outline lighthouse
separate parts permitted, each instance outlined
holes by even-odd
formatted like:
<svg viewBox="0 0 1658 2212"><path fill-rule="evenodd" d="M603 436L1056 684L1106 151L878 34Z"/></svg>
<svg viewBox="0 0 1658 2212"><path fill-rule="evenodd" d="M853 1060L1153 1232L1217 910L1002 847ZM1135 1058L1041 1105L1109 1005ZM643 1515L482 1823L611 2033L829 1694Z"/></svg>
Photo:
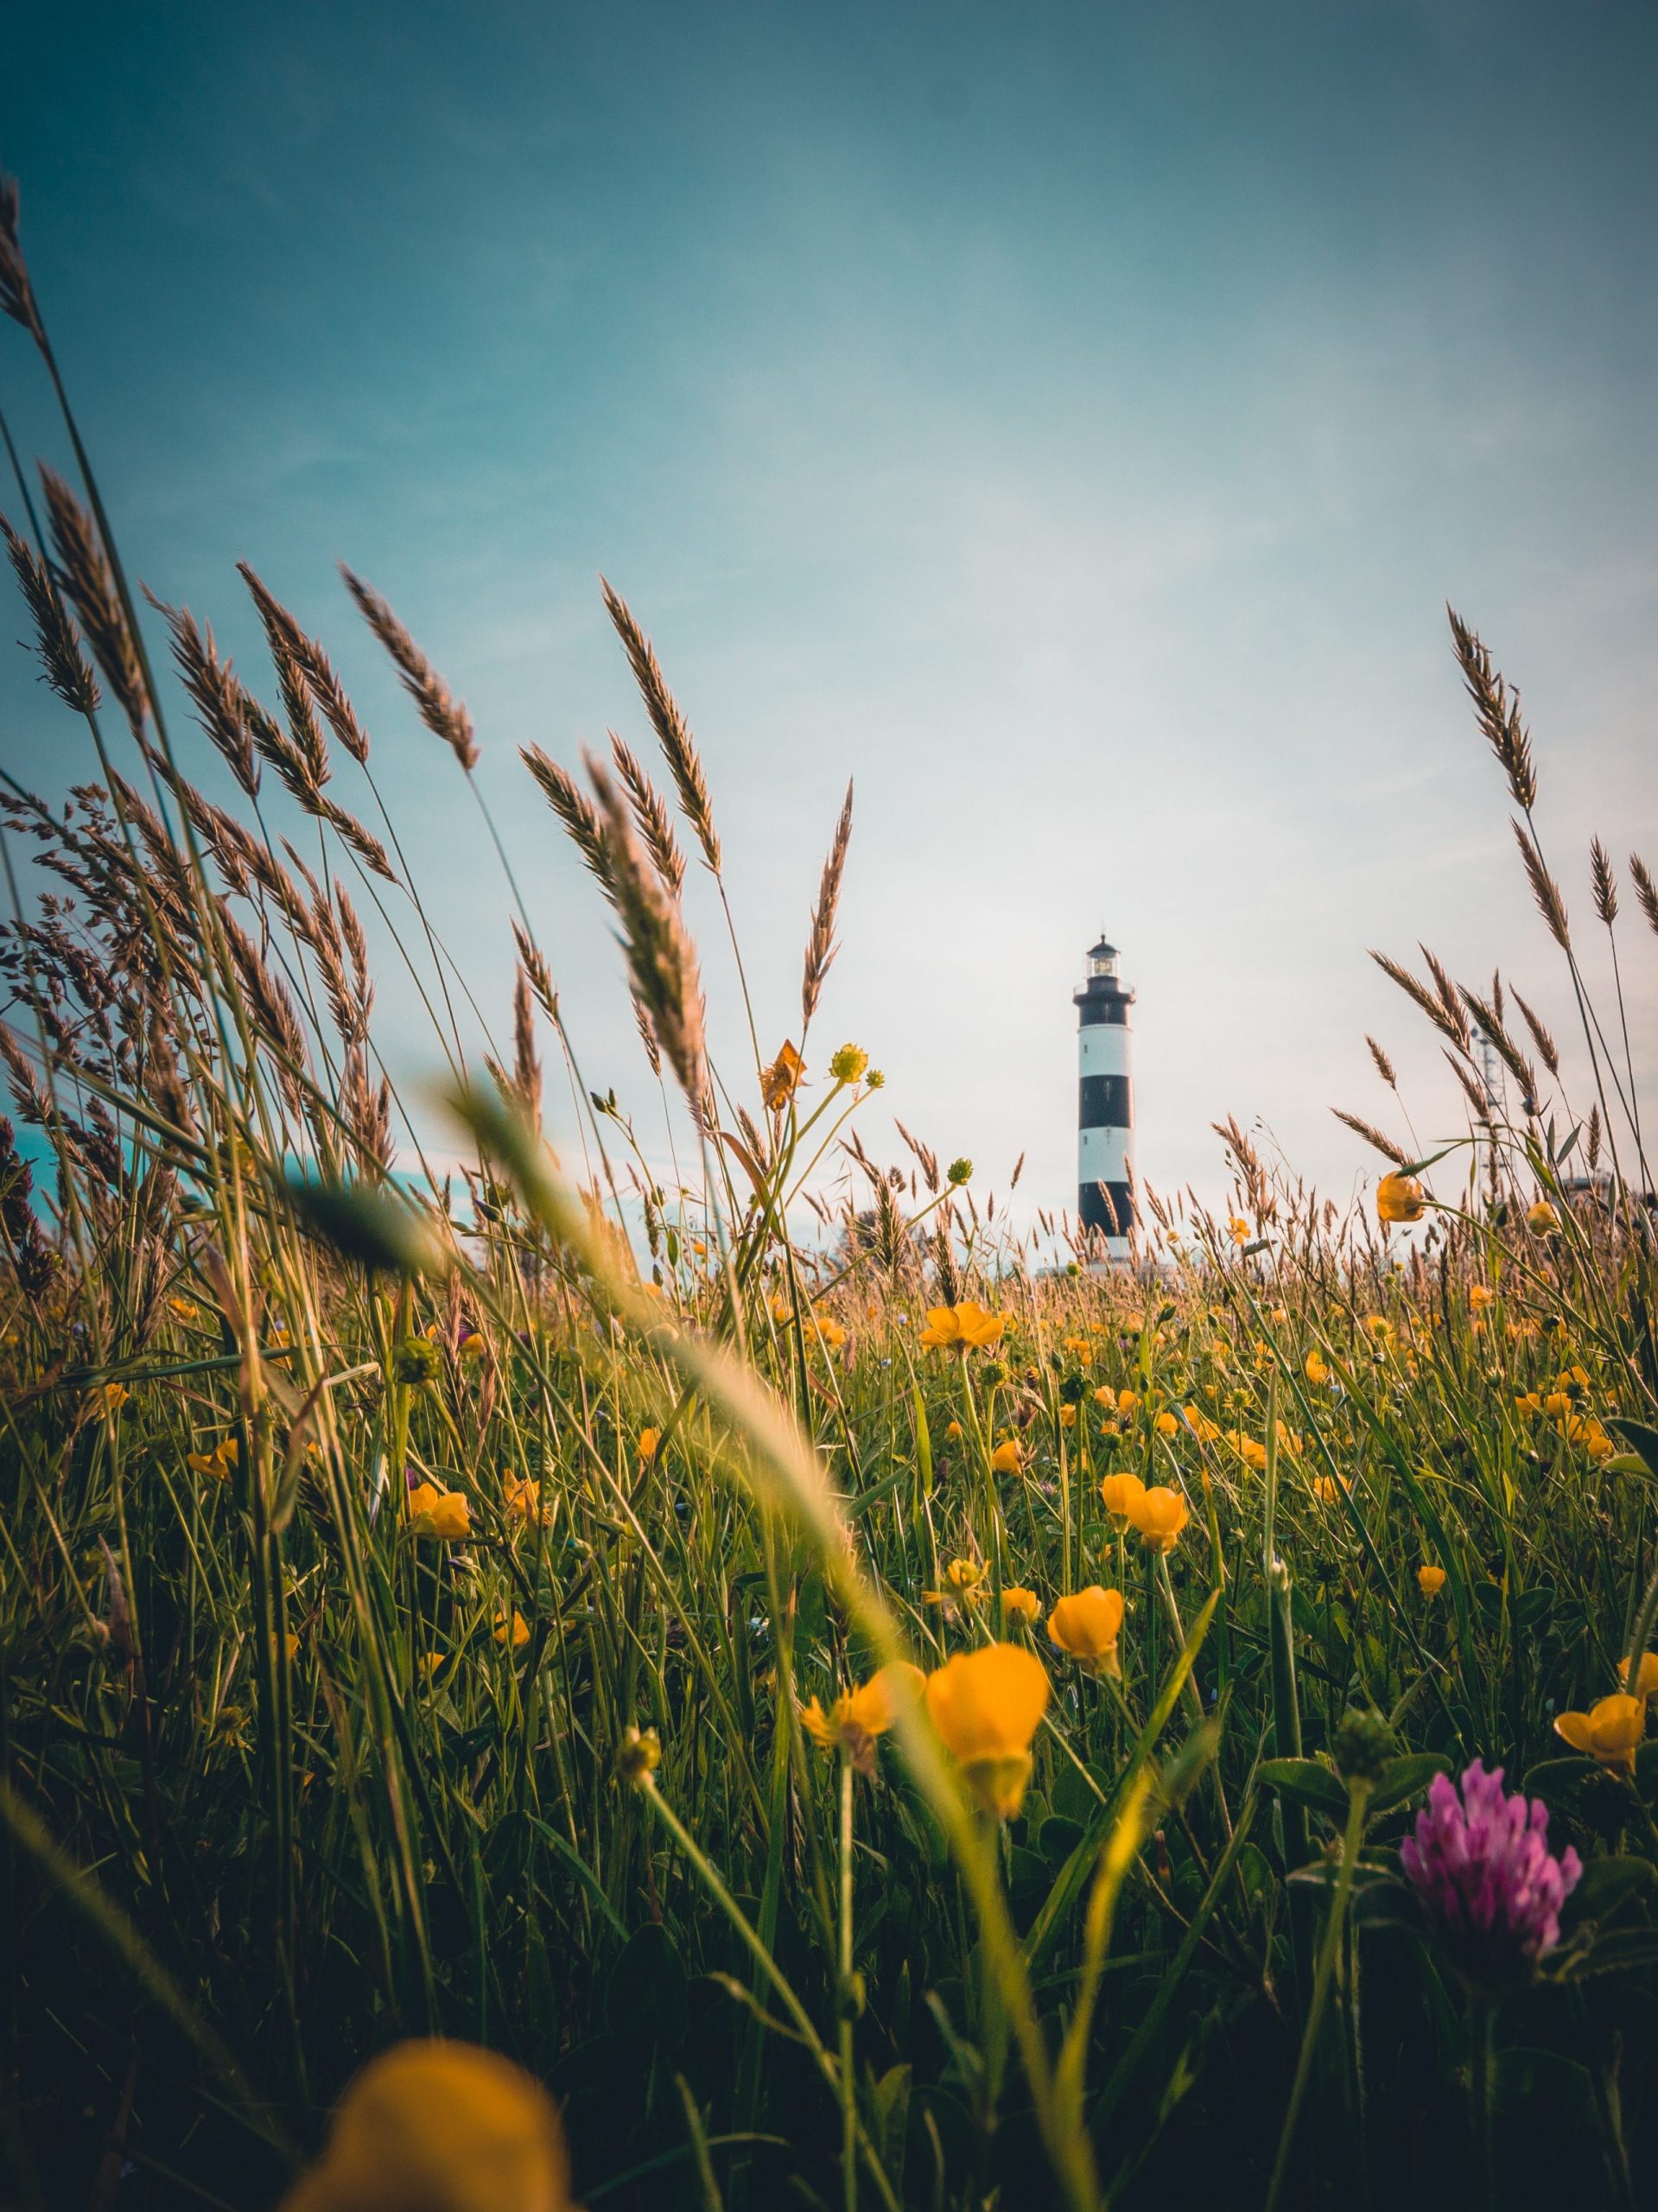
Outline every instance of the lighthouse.
<svg viewBox="0 0 1658 2212"><path fill-rule="evenodd" d="M1134 1220L1128 1179L1134 1151L1129 1014L1135 995L1119 980L1117 950L1102 936L1087 954L1087 979L1074 995L1079 1024L1079 1217L1085 1229L1103 1232L1109 1258L1121 1262L1128 1256L1128 1235Z"/></svg>

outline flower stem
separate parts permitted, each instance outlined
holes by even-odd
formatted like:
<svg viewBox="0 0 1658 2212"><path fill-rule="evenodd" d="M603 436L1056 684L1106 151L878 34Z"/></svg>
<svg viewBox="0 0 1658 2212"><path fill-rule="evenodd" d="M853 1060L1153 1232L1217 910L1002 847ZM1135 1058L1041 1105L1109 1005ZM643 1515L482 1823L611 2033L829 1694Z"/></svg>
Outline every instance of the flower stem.
<svg viewBox="0 0 1658 2212"><path fill-rule="evenodd" d="M853 1992L854 1925L853 1916L853 1858L854 1767L850 1758L843 1751L840 1763L839 1974L839 2036L840 2084L842 2109L842 2173L844 2212L857 2212L857 2177L856 2158L857 2109L854 2041Z"/></svg>

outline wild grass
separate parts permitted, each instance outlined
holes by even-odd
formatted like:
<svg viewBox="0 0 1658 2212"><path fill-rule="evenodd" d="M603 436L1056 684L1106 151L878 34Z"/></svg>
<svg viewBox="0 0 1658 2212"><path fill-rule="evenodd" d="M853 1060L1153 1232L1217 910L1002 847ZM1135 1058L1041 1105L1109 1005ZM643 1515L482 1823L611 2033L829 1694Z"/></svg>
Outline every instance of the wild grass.
<svg viewBox="0 0 1658 2212"><path fill-rule="evenodd" d="M674 802L622 738L581 777L539 753L526 766L613 912L677 1157L582 1078L531 909L518 898L510 1023L510 1057L469 1052L468 992L434 931L334 663L251 569L277 704L264 704L187 610L160 607L179 683L164 687L65 397L79 480L21 474L8 543L43 674L92 747L86 780L60 810L7 779L4 1048L16 1116L50 1151L50 1188L0 1126L0 2153L18 2205L266 2207L282 2198L355 2069L399 2038L443 2036L505 2051L555 2091L587 2205L985 2207L1543 2199L1636 2208L1658 2192L1658 1756L1633 1739L1572 1756L1553 1724L1611 1694L1653 1630L1658 1400L1653 1206L1624 1007L1597 1008L1538 824L1538 767L1514 696L1465 625L1452 638L1581 1032L1588 1096L1570 1099L1549 1033L1514 988L1381 959L1445 1044L1472 1117L1443 1147L1344 1117L1424 1198L1408 1236L1266 1167L1236 1121L1223 1125L1232 1211L1139 1190L1134 1265L1110 1269L1079 1230L1067 1266L1039 1268L998 1205L900 1124L903 1161L883 1163L867 1056L813 1035L835 948L852 795L834 831L805 948L798 1032L749 999L734 931L718 964L746 1005L751 1061L711 1062L674 809L724 902L724 858L704 765L643 628L604 591ZM1527 1777L1588 1868L1542 1961L1480 1976L1398 1881L1398 1846L1432 1773L1480 1758ZM1001 1641L1035 1656L1051 1688L1026 1770L1015 1739L991 1778L918 1706L835 1703L898 1658L924 1668ZM430 1171L378 1057L368 918L426 1004L460 1174ZM346 577L451 774L471 779L480 741L465 709L372 586ZM1057 1600L1098 1584L1123 1597L1115 1664L1062 1650L1047 1625ZM7 193L0 194L0 302L60 383ZM222 802L187 775L168 720L185 702L216 754ZM542 1136L543 1052L570 1078L562 1164ZM1170 1494L1159 1543L1121 1510L1124 1475ZM1592 903L1617 942L1617 875L1597 846ZM529 2206L474 2179L421 2205Z"/></svg>

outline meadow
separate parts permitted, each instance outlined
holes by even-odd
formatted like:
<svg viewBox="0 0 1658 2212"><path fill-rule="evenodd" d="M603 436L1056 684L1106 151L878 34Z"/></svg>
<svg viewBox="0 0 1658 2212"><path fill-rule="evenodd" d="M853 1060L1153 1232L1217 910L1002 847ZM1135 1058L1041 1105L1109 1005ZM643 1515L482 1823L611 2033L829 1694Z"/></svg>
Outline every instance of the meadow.
<svg viewBox="0 0 1658 2212"><path fill-rule="evenodd" d="M1342 1210L1264 1161L1236 1120L1217 1128L1230 1206L1141 1187L1131 1267L1056 1218L1022 1237L1007 1202L891 1118L866 1049L824 1028L852 806L832 830L793 1006L749 1007L739 943L694 944L681 896L694 868L725 898L725 860L702 754L639 623L613 593L619 694L657 767L621 740L577 772L530 749L524 786L612 915L640 1033L640 1097L588 1088L526 903L496 984L455 971L378 790L371 744L327 652L246 568L270 666L245 681L199 620L129 579L54 357L8 188L0 192L0 288L15 372L34 363L60 397L74 477L14 467L11 607L86 769L64 806L5 779L4 1048L14 1117L0 1124L0 2172L16 2206L367 2212L1152 2206L1651 2204L1658 2191L1658 1745L1646 1736L1658 1599L1657 1236L1622 997L1598 1005L1583 973L1581 907L1547 859L1534 753L1515 697L1471 628L1452 639L1540 916L1579 1027L1580 1098L1545 1025L1514 984L1383 961L1456 1071L1468 1123L1444 1144L1349 1119L1377 1175L1363 1206ZM410 726L389 736L478 796L472 720L372 585L347 574L349 598L403 679ZM372 944L420 985L440 1109L396 1094L376 1048ZM1626 960L1652 958L1658 889L1594 847L1587 903ZM704 981L743 1005L750 1054L717 1067L705 1033ZM449 1171L418 1154L441 1113Z"/></svg>

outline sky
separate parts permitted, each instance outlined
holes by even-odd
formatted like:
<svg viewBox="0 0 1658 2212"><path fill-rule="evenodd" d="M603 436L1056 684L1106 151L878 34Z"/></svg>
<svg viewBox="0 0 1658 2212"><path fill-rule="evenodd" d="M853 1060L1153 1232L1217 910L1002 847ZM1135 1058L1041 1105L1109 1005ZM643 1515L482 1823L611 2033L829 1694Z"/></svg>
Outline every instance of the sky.
<svg viewBox="0 0 1658 2212"><path fill-rule="evenodd" d="M473 713L479 772L547 952L588 1082L653 1114L607 917L517 756L530 742L572 765L613 726L645 751L650 735L598 594L607 575L648 629L705 758L763 1044L799 1035L799 972L818 873L848 778L857 788L838 957L806 1058L860 1040L888 1078L862 1126L873 1152L898 1154L891 1115L1001 1191L1022 1153L1024 1206L1075 1204L1076 984L1102 926L1134 986L1139 1168L1157 1186L1223 1190L1215 1120L1229 1114L1340 1199L1376 1164L1329 1110L1341 1104L1406 1135L1363 1046L1372 1032L1392 1054L1423 1141L1460 1127L1458 1099L1426 1027L1366 956L1428 944L1477 988L1500 963L1568 1046L1568 1087L1586 1099L1565 969L1528 904L1502 780L1464 702L1444 613L1454 603L1521 690L1540 764L1539 824L1598 990L1607 966L1587 897L1588 838L1658 862L1658 18L1648 7L1409 0L1292 4L761 4L145 6L13 0L0 98L0 163L21 178L29 261L131 569L211 622L257 690L273 690L233 563L246 556L336 658L374 739L373 764L430 912L502 1029L511 991L510 897L455 764L416 719L334 576L343 557L382 590ZM85 735L10 653L0 657L0 765L49 794L88 774ZM22 332L0 325L0 398L22 448L63 461L63 441ZM1638 1074L1657 1076L1658 951L1625 886L1623 959ZM710 884L690 890L721 1056L736 1071L746 1034ZM383 967L377 1034L401 1077L433 1071L413 990ZM222 798L218 764L192 731L181 749Z"/></svg>

